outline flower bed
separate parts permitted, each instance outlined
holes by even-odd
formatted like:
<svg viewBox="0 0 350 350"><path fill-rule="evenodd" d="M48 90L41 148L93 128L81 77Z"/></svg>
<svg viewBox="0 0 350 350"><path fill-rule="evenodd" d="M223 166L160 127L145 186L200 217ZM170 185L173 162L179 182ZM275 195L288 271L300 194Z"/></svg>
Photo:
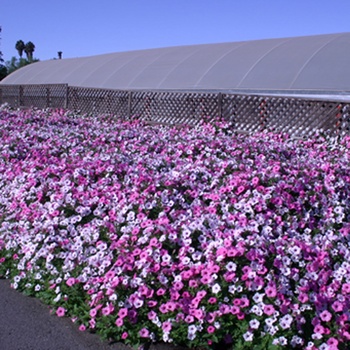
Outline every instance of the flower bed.
<svg viewBox="0 0 350 350"><path fill-rule="evenodd" d="M232 344L234 349L345 349L350 341L350 244L350 136L339 139L319 136L309 140L290 140L288 135L265 133L250 135L235 135L227 122L200 123L195 127L171 127L149 126L137 121L118 121L102 116L80 116L62 111L15 111L2 110L0 117L0 275L11 278L13 287L42 299L53 307L58 316L70 316L81 328L99 332L103 337L133 345L159 341L194 347L210 348L218 343Z"/></svg>

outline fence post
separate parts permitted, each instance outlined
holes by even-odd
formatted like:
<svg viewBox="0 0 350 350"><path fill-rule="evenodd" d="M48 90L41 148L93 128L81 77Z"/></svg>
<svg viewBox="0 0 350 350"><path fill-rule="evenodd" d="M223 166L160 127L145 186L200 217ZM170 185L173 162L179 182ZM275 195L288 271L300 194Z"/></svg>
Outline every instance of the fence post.
<svg viewBox="0 0 350 350"><path fill-rule="evenodd" d="M23 91L24 89L22 85L19 85L19 89L18 102L18 106L16 107L19 107L23 105Z"/></svg>
<svg viewBox="0 0 350 350"><path fill-rule="evenodd" d="M50 106L50 87L46 87L46 108L49 108Z"/></svg>
<svg viewBox="0 0 350 350"><path fill-rule="evenodd" d="M218 93L217 97L218 99L218 116L221 120L222 116L222 93L220 93L222 92Z"/></svg>
<svg viewBox="0 0 350 350"><path fill-rule="evenodd" d="M132 112L132 91L129 91L128 94L128 107L127 116L128 120L130 120Z"/></svg>
<svg viewBox="0 0 350 350"><path fill-rule="evenodd" d="M336 134L339 134L341 131L342 123L342 105L341 103L337 105L337 112L335 118L335 130Z"/></svg>
<svg viewBox="0 0 350 350"><path fill-rule="evenodd" d="M259 115L260 123L260 131L262 131L266 128L267 124L267 111L266 107L267 102L267 98L263 98L259 100L261 101L259 105L259 111L260 117Z"/></svg>
<svg viewBox="0 0 350 350"><path fill-rule="evenodd" d="M64 108L67 109L68 109L69 101L69 88L68 84L66 84L65 95Z"/></svg>

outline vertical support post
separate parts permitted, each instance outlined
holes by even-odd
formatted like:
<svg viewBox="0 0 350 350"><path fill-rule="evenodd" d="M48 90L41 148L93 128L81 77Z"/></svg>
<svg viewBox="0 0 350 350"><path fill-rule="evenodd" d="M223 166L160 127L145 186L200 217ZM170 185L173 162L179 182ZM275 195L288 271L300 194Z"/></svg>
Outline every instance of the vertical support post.
<svg viewBox="0 0 350 350"><path fill-rule="evenodd" d="M69 103L69 87L67 83L65 86L65 95L64 108L67 109L68 109Z"/></svg>
<svg viewBox="0 0 350 350"><path fill-rule="evenodd" d="M46 108L49 108L51 104L50 101L50 87L46 87Z"/></svg>
<svg viewBox="0 0 350 350"><path fill-rule="evenodd" d="M128 120L130 120L132 113L132 91L129 91L128 94L128 105L127 116Z"/></svg>
<svg viewBox="0 0 350 350"><path fill-rule="evenodd" d="M335 130L336 134L340 134L342 125L342 105L341 103L337 105L337 112L335 118Z"/></svg>
<svg viewBox="0 0 350 350"><path fill-rule="evenodd" d="M222 112L222 94L221 92L217 94L218 102L217 100L218 104L218 117L221 119L223 117Z"/></svg>
<svg viewBox="0 0 350 350"><path fill-rule="evenodd" d="M258 131L262 131L266 128L267 124L267 119L266 106L266 102L267 104L266 98L263 97L263 98L259 100L261 101L259 105L259 111L260 117L259 115L260 123L260 130Z"/></svg>
<svg viewBox="0 0 350 350"><path fill-rule="evenodd" d="M22 85L20 85L19 88L18 104L17 108L18 107L19 107L23 105L23 91L24 89Z"/></svg>

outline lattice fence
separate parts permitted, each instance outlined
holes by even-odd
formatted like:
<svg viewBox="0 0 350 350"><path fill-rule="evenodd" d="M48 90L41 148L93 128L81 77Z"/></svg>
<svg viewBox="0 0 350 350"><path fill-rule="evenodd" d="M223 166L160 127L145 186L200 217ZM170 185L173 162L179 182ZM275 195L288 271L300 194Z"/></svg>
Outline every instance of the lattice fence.
<svg viewBox="0 0 350 350"><path fill-rule="evenodd" d="M216 116L219 114L218 107L218 97L214 94L184 93L162 92L152 92L142 91L140 92L132 92L130 97L131 101L131 106L130 115L134 117L149 121L153 121L161 123L182 124L180 123L194 124L203 117L212 116Z"/></svg>
<svg viewBox="0 0 350 350"><path fill-rule="evenodd" d="M69 87L68 94L68 103L67 107L74 110L78 110L84 113L103 113L116 115L116 116L125 118L128 114L129 102L129 92L125 91L111 90L74 87Z"/></svg>
<svg viewBox="0 0 350 350"><path fill-rule="evenodd" d="M0 85L0 91L1 103L6 102L15 107L28 106L32 106L40 108L55 107L66 107L66 103L68 87L66 84L51 84L47 85Z"/></svg>
<svg viewBox="0 0 350 350"><path fill-rule="evenodd" d="M11 85L1 86L0 84L0 102L3 103L7 102L9 104L14 107L19 107L20 105L20 86L18 85Z"/></svg>
<svg viewBox="0 0 350 350"><path fill-rule="evenodd" d="M295 136L306 136L316 129L321 129L336 133L350 133L350 104L332 101L325 101L286 97L245 95L222 93L158 91L126 91L73 87L63 85L0 85L0 103L7 102L14 107L33 106L41 108L50 107L61 107L80 111L84 113L102 113L111 114L121 118L137 118L151 122L177 124L185 123L195 125L202 117L211 118L221 116L232 121L235 129L239 131L250 132L269 130L281 132L287 132Z"/></svg>
<svg viewBox="0 0 350 350"><path fill-rule="evenodd" d="M327 130L334 133L345 132L349 133L350 127L350 123L349 114L350 110L349 105L338 102L323 101L278 97L225 95L223 102L223 116L234 121L236 129L252 132L266 130L266 129L278 132L286 132L295 135L307 135L316 129L323 130Z"/></svg>

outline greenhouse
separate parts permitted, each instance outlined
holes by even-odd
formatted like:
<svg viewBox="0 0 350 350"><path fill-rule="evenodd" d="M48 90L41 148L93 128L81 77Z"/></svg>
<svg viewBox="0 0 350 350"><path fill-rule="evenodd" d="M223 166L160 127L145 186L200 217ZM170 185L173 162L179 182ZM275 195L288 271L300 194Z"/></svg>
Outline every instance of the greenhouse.
<svg viewBox="0 0 350 350"><path fill-rule="evenodd" d="M348 133L350 129L350 67L348 63L350 56L350 33L323 35L210 44L161 48L113 53L87 57L48 60L31 64L12 73L0 83L0 103L7 103L14 107L65 108L86 113L107 113L122 118L136 118L158 123L195 124L204 117L230 119L235 129L250 132L265 130L284 131L296 136L308 135L317 129L337 133Z"/></svg>
<svg viewBox="0 0 350 350"><path fill-rule="evenodd" d="M189 90L262 91L288 93L302 92L347 94L350 90L350 33L333 34L225 43L161 48L113 53L94 56L43 61L25 67L13 73L3 80L1 84L67 84L71 86L123 90Z"/></svg>

